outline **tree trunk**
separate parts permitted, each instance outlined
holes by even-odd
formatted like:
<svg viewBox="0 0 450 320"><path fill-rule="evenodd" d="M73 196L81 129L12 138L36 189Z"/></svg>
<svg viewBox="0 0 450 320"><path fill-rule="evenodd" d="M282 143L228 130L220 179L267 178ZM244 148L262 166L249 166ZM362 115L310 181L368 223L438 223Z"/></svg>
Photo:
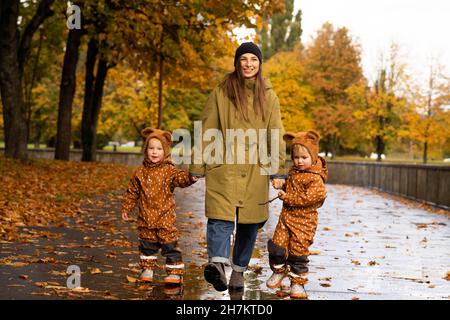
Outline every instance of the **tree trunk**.
<svg viewBox="0 0 450 320"><path fill-rule="evenodd" d="M426 164L427 162L427 158L428 146L428 142L424 142L423 153L423 163Z"/></svg>
<svg viewBox="0 0 450 320"><path fill-rule="evenodd" d="M385 119L383 116L379 116L378 118L379 130L380 133L375 137L375 144L377 156L377 161L382 161L382 154L384 153L385 149L385 143L382 133L384 129L385 123Z"/></svg>
<svg viewBox="0 0 450 320"><path fill-rule="evenodd" d="M382 161L382 155L384 152L385 145L381 136L379 134L375 139L376 149L377 157L377 161Z"/></svg>
<svg viewBox="0 0 450 320"><path fill-rule="evenodd" d="M96 130L100 111L102 103L103 91L108 69L107 62L103 58L99 58L96 75L94 75L94 69L97 59L99 53L97 40L91 39L89 42L86 63L85 92L85 96L83 110L81 135L83 152L82 155L82 161L95 161L96 157Z"/></svg>
<svg viewBox="0 0 450 320"><path fill-rule="evenodd" d="M39 36L39 44L38 49L36 55L34 59L33 67L31 71L31 76L29 80L28 86L27 87L25 73L23 81L24 91L24 102L27 114L27 141L30 141L31 119L33 114L32 110L33 102L33 96L32 91L36 78L37 69L39 64L39 60L42 49L42 44L44 37L44 33L41 29Z"/></svg>
<svg viewBox="0 0 450 320"><path fill-rule="evenodd" d="M19 32L17 26L17 22L19 14L19 0L15 1L0 1L0 85L3 108L5 143L5 156L21 159L27 159L27 138L26 111L24 107L21 79L21 73L19 70L19 63L17 54L19 46Z"/></svg>
<svg viewBox="0 0 450 320"><path fill-rule="evenodd" d="M98 52L98 44L97 40L91 39L88 44L88 49L86 58L85 69L85 77L84 100L81 128L81 140L83 152L82 155L82 161L94 161L92 152L93 138L92 119L93 91L95 81L94 70Z"/></svg>
<svg viewBox="0 0 450 320"><path fill-rule="evenodd" d="M158 124L157 128L162 130L162 115L163 91L163 87L164 67L164 58L162 54L160 54L159 67L159 74L158 93Z"/></svg>
<svg viewBox="0 0 450 320"><path fill-rule="evenodd" d="M76 29L70 29L68 36L61 79L58 114L57 130L55 154L55 159L65 160L69 160L70 156L71 132L72 106L76 88L76 69L79 56L79 49L81 41L82 30Z"/></svg>
<svg viewBox="0 0 450 320"><path fill-rule="evenodd" d="M25 28L21 39L18 28L19 6L20 0L12 0L8 1L0 1L0 89L3 107L5 138L5 156L20 159L27 159L27 114L23 96L22 85L23 69L30 50L31 42L33 35L44 20L53 14L50 7L55 0L42 0L39 4L35 14Z"/></svg>

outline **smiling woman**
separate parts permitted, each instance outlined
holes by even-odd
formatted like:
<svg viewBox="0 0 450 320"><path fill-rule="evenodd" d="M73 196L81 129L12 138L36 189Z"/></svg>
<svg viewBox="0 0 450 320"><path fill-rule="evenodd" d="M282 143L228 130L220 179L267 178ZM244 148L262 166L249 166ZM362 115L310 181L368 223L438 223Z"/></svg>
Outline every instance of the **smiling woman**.
<svg viewBox="0 0 450 320"><path fill-rule="evenodd" d="M241 56L239 60L244 78L249 79L256 79L256 76L259 70L259 66L260 66L259 60L257 56L251 53L246 53Z"/></svg>
<svg viewBox="0 0 450 320"><path fill-rule="evenodd" d="M269 176L262 173L258 162L241 164L236 161L237 153L234 148L225 152L225 158L229 155L232 161L213 167L207 166L203 158L201 163L195 163L190 166L190 174L200 176L206 176L205 212L208 219L207 228L207 245L209 261L204 271L205 279L218 291L226 291L243 292L244 286L243 272L247 269L251 257L258 231L268 218L268 205L261 206L257 204L268 202ZM276 131L276 141L270 143L259 140L256 147L258 150L262 146L277 158L279 170L271 175L273 187L280 188L284 181L285 144L281 138L284 133L281 118L279 102L269 80L262 77L262 52L253 42L242 43L236 51L234 61L235 70L227 75L220 85L216 87L208 99L202 114L202 134L214 128L220 136L226 136L230 131L267 130L269 136ZM228 284L225 269L230 263L233 270ZM232 257L230 260L231 234L236 230ZM250 138L241 143L245 150L250 150ZM203 151L208 146L204 142Z"/></svg>

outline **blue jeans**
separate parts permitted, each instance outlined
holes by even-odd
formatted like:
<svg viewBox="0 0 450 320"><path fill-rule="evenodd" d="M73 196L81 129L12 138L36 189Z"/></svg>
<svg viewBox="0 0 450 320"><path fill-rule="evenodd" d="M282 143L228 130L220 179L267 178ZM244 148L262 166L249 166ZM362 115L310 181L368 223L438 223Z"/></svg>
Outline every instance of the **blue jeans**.
<svg viewBox="0 0 450 320"><path fill-rule="evenodd" d="M228 221L212 219L208 219L207 226L207 245L209 260L211 262L220 262L229 264L230 250L231 250L230 239L236 223ZM233 250L233 254L231 266L234 271L242 272L246 270L250 261L257 236L258 230L265 223L249 224L239 224L238 222L236 230L236 237Z"/></svg>

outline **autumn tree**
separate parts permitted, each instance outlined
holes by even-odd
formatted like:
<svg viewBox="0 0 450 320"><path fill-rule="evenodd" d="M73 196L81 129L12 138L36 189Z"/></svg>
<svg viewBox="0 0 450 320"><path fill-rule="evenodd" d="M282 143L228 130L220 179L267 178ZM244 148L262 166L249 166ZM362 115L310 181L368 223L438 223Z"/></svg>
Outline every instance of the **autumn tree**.
<svg viewBox="0 0 450 320"><path fill-rule="evenodd" d="M4 127L5 135L5 156L22 159L27 158L27 144L28 140L27 115L27 110L24 102L23 87L23 79L25 64L29 57L33 36L45 20L53 14L52 7L54 0L42 0L38 2L28 1L11 0L11 1L0 1L0 86L3 108ZM27 7L35 8L29 19L20 12Z"/></svg>
<svg viewBox="0 0 450 320"><path fill-rule="evenodd" d="M283 3L282 12L275 13L272 17L269 18L265 17L262 22L262 28L259 34L264 59L268 59L276 53L282 51L292 51L296 45L300 43L301 33L302 35L301 21L302 13L300 9L294 16L294 0L284 0Z"/></svg>
<svg viewBox="0 0 450 320"><path fill-rule="evenodd" d="M65 160L69 160L72 131L72 108L76 87L76 73L82 36L86 33L86 29L83 27L87 21L83 21L84 13L83 15L84 2L80 1L77 1L72 4L80 8L80 13L73 10L67 10L69 14L73 14L75 19L79 13L81 27L75 26L68 31L65 49L64 58L61 76L58 107L58 113L57 130L55 150L55 159Z"/></svg>
<svg viewBox="0 0 450 320"><path fill-rule="evenodd" d="M325 23L319 31L312 44L306 49L305 72L306 78L313 89L316 102L312 108L315 125L322 135L322 142L326 152L331 151L335 157L347 133L351 135L351 128L355 121L352 107L349 103L347 89L364 80L360 63L360 47L352 41L347 29L343 27L336 29L329 23Z"/></svg>
<svg viewBox="0 0 450 320"><path fill-rule="evenodd" d="M286 131L302 131L314 128L314 122L311 116L311 107L315 100L314 93L305 76L304 56L299 47L290 52L280 52L271 57L264 65L264 75L269 78L278 97L280 102L283 124Z"/></svg>
<svg viewBox="0 0 450 320"><path fill-rule="evenodd" d="M445 73L443 67L436 64L430 66L427 84L424 89L417 85L412 88L411 98L411 102L409 106L409 111L405 116L405 121L401 131L402 136L406 137L415 143L421 146L423 163L427 163L430 154L440 158L444 156L444 146L448 142L450 135L450 111L448 106L450 105L450 78Z"/></svg>

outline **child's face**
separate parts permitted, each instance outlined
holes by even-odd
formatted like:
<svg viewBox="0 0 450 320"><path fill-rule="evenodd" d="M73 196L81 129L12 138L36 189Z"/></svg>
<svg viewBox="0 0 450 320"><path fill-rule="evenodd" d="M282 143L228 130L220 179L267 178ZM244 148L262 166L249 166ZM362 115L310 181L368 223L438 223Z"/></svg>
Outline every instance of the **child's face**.
<svg viewBox="0 0 450 320"><path fill-rule="evenodd" d="M149 144L147 150L147 155L150 160L152 163L156 163L162 161L164 157L164 150L162 144L159 139L154 138L150 139Z"/></svg>
<svg viewBox="0 0 450 320"><path fill-rule="evenodd" d="M239 60L242 76L247 79L254 79L256 76L259 70L260 64L259 60L257 56L251 53L246 53L240 56Z"/></svg>
<svg viewBox="0 0 450 320"><path fill-rule="evenodd" d="M293 157L294 165L300 169L303 170L308 170L312 165L312 159L309 153L306 148L299 148L295 153Z"/></svg>

